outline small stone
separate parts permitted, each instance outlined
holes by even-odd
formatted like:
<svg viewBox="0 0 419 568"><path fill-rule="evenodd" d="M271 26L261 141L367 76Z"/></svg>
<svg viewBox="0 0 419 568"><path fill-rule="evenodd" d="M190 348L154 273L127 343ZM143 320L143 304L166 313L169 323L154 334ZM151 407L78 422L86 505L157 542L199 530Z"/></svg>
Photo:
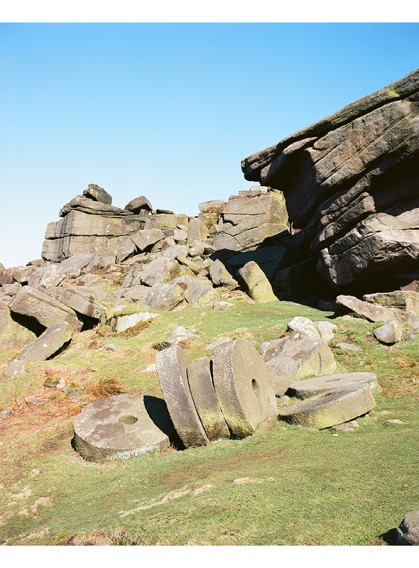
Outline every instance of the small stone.
<svg viewBox="0 0 419 568"><path fill-rule="evenodd" d="M108 344L103 345L103 349L104 349L108 351L113 351L113 352L117 351L117 348L115 344L113 343L106 343Z"/></svg>
<svg viewBox="0 0 419 568"><path fill-rule="evenodd" d="M143 371L143 372L148 373L156 372L157 368L157 365L155 364L149 364Z"/></svg>
<svg viewBox="0 0 419 568"><path fill-rule="evenodd" d="M85 390L85 388L84 387L73 383L69 385L69 386L65 388L65 393L67 398L76 398L82 395Z"/></svg>
<svg viewBox="0 0 419 568"><path fill-rule="evenodd" d="M399 419L390 419L385 421L388 423L398 425L404 425L409 423L405 422L404 422Z"/></svg>
<svg viewBox="0 0 419 568"><path fill-rule="evenodd" d="M18 375L25 374L27 371L24 362L17 359L14 359L7 365L3 372L4 377L8 379L12 379Z"/></svg>
<svg viewBox="0 0 419 568"><path fill-rule="evenodd" d="M360 427L359 423L355 420L351 420L353 421L346 422L342 424L336 425L331 427L331 430L350 431L350 432L354 431Z"/></svg>
<svg viewBox="0 0 419 568"><path fill-rule="evenodd" d="M411 545L419 546L419 510L407 513L399 526L397 530L398 539L400 544Z"/></svg>
<svg viewBox="0 0 419 568"><path fill-rule="evenodd" d="M400 323L396 319L392 319L385 322L382 326L378 328L373 330L373 334L376 339L381 343L388 345L392 345L400 341L402 337L402 327Z"/></svg>
<svg viewBox="0 0 419 568"><path fill-rule="evenodd" d="M175 345L183 341L196 338L200 335L196 332L187 330L184 326L178 326L171 331L171 332L167 334L166 339L171 345Z"/></svg>
<svg viewBox="0 0 419 568"><path fill-rule="evenodd" d="M289 331L305 333L308 336L313 339L320 339L320 333L316 328L314 323L308 318L299 316L295 316L288 324L287 327Z"/></svg>
<svg viewBox="0 0 419 568"><path fill-rule="evenodd" d="M0 418L5 418L11 416L12 413L11 412L9 409L5 409L0 411Z"/></svg>
<svg viewBox="0 0 419 568"><path fill-rule="evenodd" d="M147 321L153 319L157 318L159 314L149 312L145 312L140 312L134 313L127 315L123 315L115 317L111 324L113 331L120 333L138 324L138 323Z"/></svg>
<svg viewBox="0 0 419 568"><path fill-rule="evenodd" d="M61 389L65 387L66 383L64 379L59 377L49 377L44 381L43 386L47 388L57 389Z"/></svg>
<svg viewBox="0 0 419 568"><path fill-rule="evenodd" d="M360 347L354 344L346 342L341 342L337 344L336 343L336 347L341 349L345 351L350 351L357 352L361 353L364 350Z"/></svg>
<svg viewBox="0 0 419 568"><path fill-rule="evenodd" d="M234 304L230 302L224 301L217 301L219 302L214 302L214 303L213 307L214 311L224 311L233 306Z"/></svg>
<svg viewBox="0 0 419 568"><path fill-rule="evenodd" d="M324 321L317 321L319 322L314 322L314 324L323 340L324 341L328 343L333 339L334 335L338 328L338 326L330 322Z"/></svg>
<svg viewBox="0 0 419 568"><path fill-rule="evenodd" d="M27 403L35 406L43 406L48 403L47 402L46 400L40 399L33 397L29 397L24 400L27 402Z"/></svg>

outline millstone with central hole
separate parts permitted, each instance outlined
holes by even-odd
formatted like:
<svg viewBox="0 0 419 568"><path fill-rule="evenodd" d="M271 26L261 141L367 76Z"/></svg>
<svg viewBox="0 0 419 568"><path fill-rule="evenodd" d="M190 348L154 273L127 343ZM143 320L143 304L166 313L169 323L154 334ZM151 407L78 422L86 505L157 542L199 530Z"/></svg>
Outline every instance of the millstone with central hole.
<svg viewBox="0 0 419 568"><path fill-rule="evenodd" d="M190 390L187 378L188 357L181 347L177 345L159 352L156 357L156 366L161 388L172 420L175 428L181 440L185 447L198 446L208 443L208 437L204 429L195 407Z"/></svg>
<svg viewBox="0 0 419 568"><path fill-rule="evenodd" d="M124 459L149 452L168 448L170 444L169 439L174 433L174 429L164 401L152 396L144 396L132 394L122 394L97 400L86 406L74 421L74 431L73 446L87 461L99 461L117 459Z"/></svg>
<svg viewBox="0 0 419 568"><path fill-rule="evenodd" d="M197 411L208 437L210 441L230 437L230 431L222 414L214 388L211 370L211 362L209 358L204 357L190 363L187 368L187 375L191 393Z"/></svg>
<svg viewBox="0 0 419 568"><path fill-rule="evenodd" d="M241 438L252 434L258 425L277 414L277 406L273 386L273 382L265 363L253 344L244 339L238 339L219 346L214 352L213 363L213 375L215 391L217 395L223 415L230 429L234 435Z"/></svg>

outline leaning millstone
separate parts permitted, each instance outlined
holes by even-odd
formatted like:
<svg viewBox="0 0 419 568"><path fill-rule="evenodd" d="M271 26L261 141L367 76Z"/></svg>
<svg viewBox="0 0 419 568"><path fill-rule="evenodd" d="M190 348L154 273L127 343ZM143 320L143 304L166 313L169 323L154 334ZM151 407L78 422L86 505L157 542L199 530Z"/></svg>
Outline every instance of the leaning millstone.
<svg viewBox="0 0 419 568"><path fill-rule="evenodd" d="M340 295L336 298L336 302L339 308L345 308L356 315L373 322L387 321L394 318L394 313L388 308L360 300L353 296Z"/></svg>
<svg viewBox="0 0 419 568"><path fill-rule="evenodd" d="M162 391L172 420L175 428L181 440L185 447L205 445L208 441L208 438L203 427L195 407L190 390L187 377L187 373L188 359L186 353L178 346L174 346L163 350L158 353L156 359L157 371Z"/></svg>
<svg viewBox="0 0 419 568"><path fill-rule="evenodd" d="M12 379L19 375L24 374L28 371L27 370L22 360L14 359L9 363L3 371L3 376L7 379Z"/></svg>
<svg viewBox="0 0 419 568"><path fill-rule="evenodd" d="M239 275L244 282L246 286L248 294L255 302L264 303L278 301L278 299L274 294L270 283L262 270L255 261L250 261L243 266L238 272Z"/></svg>
<svg viewBox="0 0 419 568"><path fill-rule="evenodd" d="M287 327L289 331L297 332L301 332L307 335L313 339L320 339L320 334L315 325L309 318L304 317L300 316L296 316L288 323Z"/></svg>
<svg viewBox="0 0 419 568"><path fill-rule="evenodd" d="M116 316L112 319L111 323L111 327L113 331L119 333L124 331L138 324L138 323L148 321L157 317L158 317L158 314L147 312L140 312L121 316Z"/></svg>
<svg viewBox="0 0 419 568"><path fill-rule="evenodd" d="M145 196L141 196L131 200L125 207L124 209L128 210L134 214L138 214L142 211L152 212L152 206L149 200Z"/></svg>
<svg viewBox="0 0 419 568"><path fill-rule="evenodd" d="M387 345L391 345L400 341L402 337L402 333L403 331L402 326L398 320L394 319L385 322L382 326L378 328L373 330L373 335L379 342Z"/></svg>
<svg viewBox="0 0 419 568"><path fill-rule="evenodd" d="M121 394L97 400L86 406L74 421L74 430L73 447L88 461L98 461L118 459L126 459L153 451L163 450L169 447L170 443L169 438L175 433L164 401L155 397L130 394Z"/></svg>
<svg viewBox="0 0 419 568"><path fill-rule="evenodd" d="M252 434L259 424L276 415L277 409L275 395L270 374L263 360L252 343L244 339L238 339L221 345L215 350L213 358L213 371L214 387L225 419L234 436L242 438Z"/></svg>
<svg viewBox="0 0 419 568"><path fill-rule="evenodd" d="M112 204L112 198L110 194L105 190L99 186L94 184L89 184L87 188L83 191L83 195L95 201L96 201L108 204Z"/></svg>
<svg viewBox="0 0 419 568"><path fill-rule="evenodd" d="M419 545L419 510L407 513L403 519L397 530L397 534L398 540L400 544L409 545Z"/></svg>
<svg viewBox="0 0 419 568"><path fill-rule="evenodd" d="M377 378L375 374L367 372L355 372L353 373L344 373L320 376L302 380L291 384L287 392L291 396L295 396L301 399L304 399L321 394L326 392L345 389L358 385L367 383L373 391L377 386Z"/></svg>
<svg viewBox="0 0 419 568"><path fill-rule="evenodd" d="M309 377L324 375L334 373L336 369L336 363L332 352L329 346L323 341L319 339L315 340L300 332L297 332L292 335L265 343L260 346L259 350L273 378L275 394L282 397L293 382Z"/></svg>
<svg viewBox="0 0 419 568"><path fill-rule="evenodd" d="M204 357L189 364L187 368L187 375L191 393L197 411L208 437L210 441L230 437L230 432L222 413L219 404L214 388L211 370L211 362L209 358Z"/></svg>
<svg viewBox="0 0 419 568"><path fill-rule="evenodd" d="M298 402L296 404L285 407L279 408L279 418L293 424L320 429L328 428L335 425L350 421L370 411L375 405L369 383L345 389L323 393Z"/></svg>
<svg viewBox="0 0 419 568"><path fill-rule="evenodd" d="M29 345L18 355L18 359L24 361L43 361L50 358L70 342L74 332L70 325L65 321L53 325L46 330L34 341Z"/></svg>

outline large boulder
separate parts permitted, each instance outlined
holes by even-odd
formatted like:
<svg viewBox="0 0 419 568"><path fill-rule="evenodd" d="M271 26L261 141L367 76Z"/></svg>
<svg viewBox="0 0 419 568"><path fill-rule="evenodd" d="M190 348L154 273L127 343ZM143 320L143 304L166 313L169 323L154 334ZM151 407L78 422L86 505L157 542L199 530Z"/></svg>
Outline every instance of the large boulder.
<svg viewBox="0 0 419 568"><path fill-rule="evenodd" d="M297 234L307 257L314 255L317 260L317 269L325 282L340 290L373 291L384 291L397 289L400 276L413 279L419 256L418 174L416 165L419 154L419 69L396 82L351 104L322 120L243 160L242 167L246 179L280 189L284 192L292 233Z"/></svg>
<svg viewBox="0 0 419 568"><path fill-rule="evenodd" d="M12 319L9 307L2 303L0 303L0 350L12 348L21 348L31 343L36 337L35 333L31 331L22 325L21 325Z"/></svg>
<svg viewBox="0 0 419 568"><path fill-rule="evenodd" d="M336 368L336 363L332 352L327 343L319 339L313 339L301 332L297 332L282 338L267 342L261 345L259 350L274 380L274 388L276 396L283 396L291 384L296 381L310 377L330 374L335 372Z"/></svg>
<svg viewBox="0 0 419 568"><path fill-rule="evenodd" d="M64 321L68 323L73 331L80 331L82 324L73 310L61 302L50 296L36 289L25 286L18 293L9 305L11 312L23 323L30 329L34 329L36 333L57 323Z"/></svg>
<svg viewBox="0 0 419 568"><path fill-rule="evenodd" d="M238 272L239 277L243 281L249 296L255 301L261 303L266 303L276 301L278 300L273 292L272 287L265 274L255 261L250 261L243 266Z"/></svg>
<svg viewBox="0 0 419 568"><path fill-rule="evenodd" d="M112 198L110 194L105 190L99 186L95 184L89 184L87 188L83 191L83 195L92 200L100 202L107 204L112 204Z"/></svg>
<svg viewBox="0 0 419 568"><path fill-rule="evenodd" d="M286 229L288 217L282 192L263 187L241 192L237 195L232 195L222 212L218 226L218 231L213 240L213 246L218 250L240 251L255 248L268 238Z"/></svg>

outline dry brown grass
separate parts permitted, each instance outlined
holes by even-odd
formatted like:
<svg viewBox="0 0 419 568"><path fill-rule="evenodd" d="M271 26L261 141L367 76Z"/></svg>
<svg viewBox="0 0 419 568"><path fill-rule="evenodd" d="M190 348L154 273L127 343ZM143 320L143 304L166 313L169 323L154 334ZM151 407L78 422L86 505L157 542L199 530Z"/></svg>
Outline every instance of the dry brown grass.
<svg viewBox="0 0 419 568"><path fill-rule="evenodd" d="M101 398L120 394L124 392L123 388L117 379L113 378L101 378L98 382L87 385L87 389L88 394L96 398Z"/></svg>

